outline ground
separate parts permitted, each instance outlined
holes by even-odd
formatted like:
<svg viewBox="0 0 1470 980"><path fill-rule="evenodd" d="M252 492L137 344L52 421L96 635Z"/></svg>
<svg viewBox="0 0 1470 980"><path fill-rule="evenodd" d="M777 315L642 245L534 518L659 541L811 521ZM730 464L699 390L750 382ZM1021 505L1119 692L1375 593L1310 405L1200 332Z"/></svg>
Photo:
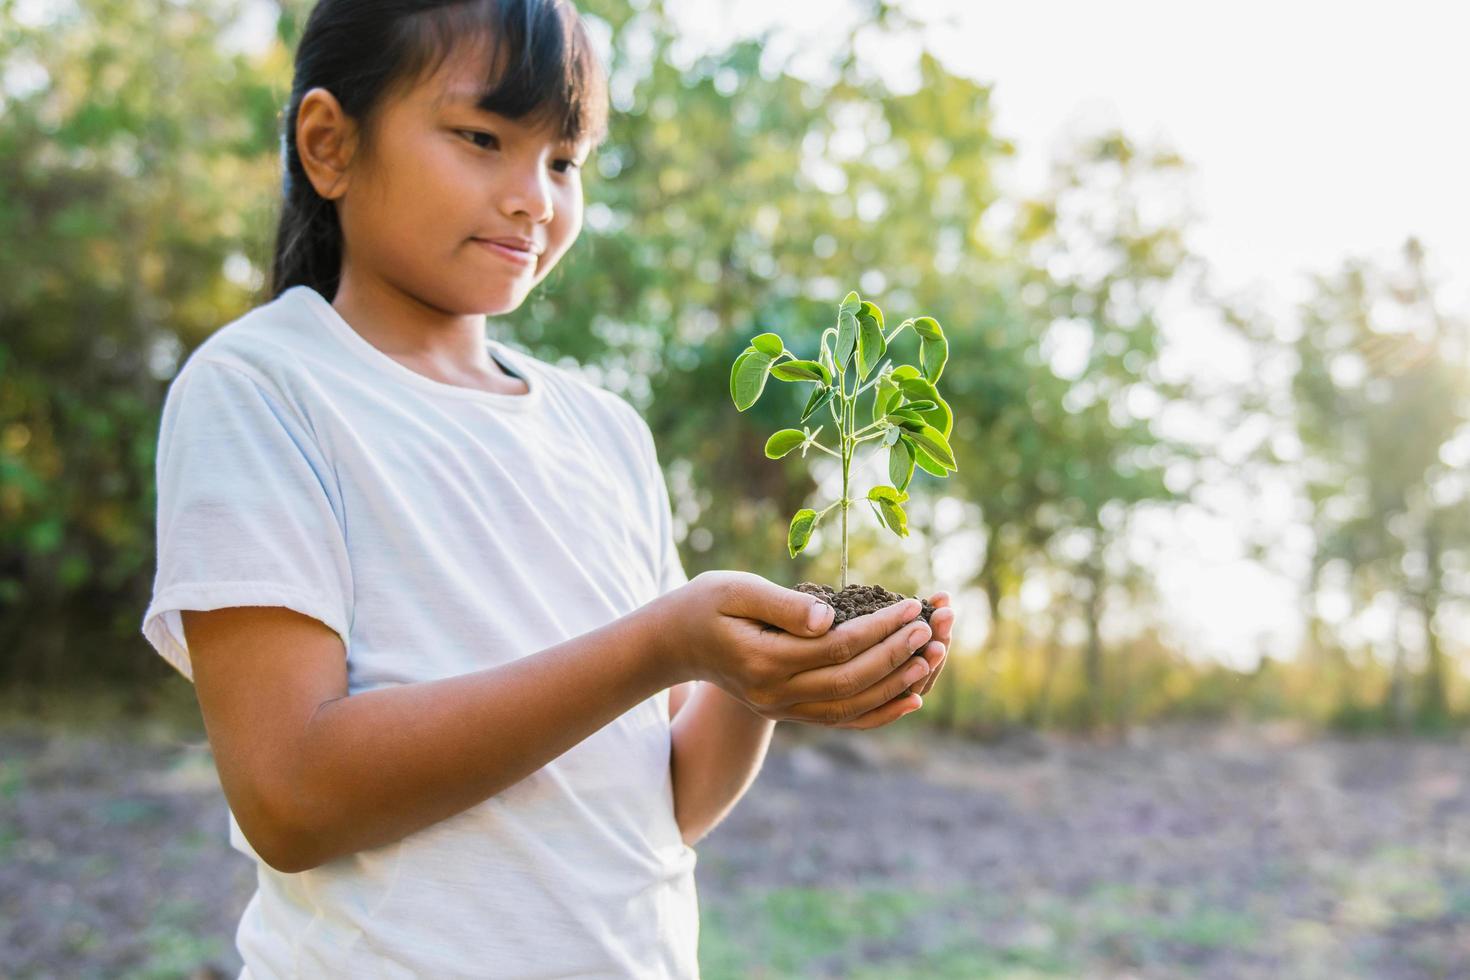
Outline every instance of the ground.
<svg viewBox="0 0 1470 980"><path fill-rule="evenodd" d="M902 722L883 732L860 733L782 724L758 782L725 823L697 845L705 978L1254 977L1470 977L1470 765L1465 742L1313 737L1288 728L1178 728L1144 731L1114 745L1026 735L987 745L942 738ZM253 870L227 844L224 805L203 734L197 727L159 720L82 725L7 714L0 721L0 977L234 977L240 965L233 947L234 924L253 888Z"/></svg>

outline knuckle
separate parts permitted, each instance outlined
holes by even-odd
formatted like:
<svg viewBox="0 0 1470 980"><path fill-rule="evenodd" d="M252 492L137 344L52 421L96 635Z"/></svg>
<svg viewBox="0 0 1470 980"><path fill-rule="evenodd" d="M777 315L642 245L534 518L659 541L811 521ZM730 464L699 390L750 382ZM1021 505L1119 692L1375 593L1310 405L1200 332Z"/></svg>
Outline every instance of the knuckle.
<svg viewBox="0 0 1470 980"><path fill-rule="evenodd" d="M837 725L847 721L849 716L846 707L840 704L831 704L826 706L822 709L821 716L823 723L830 726Z"/></svg>
<svg viewBox="0 0 1470 980"><path fill-rule="evenodd" d="M846 663L854 656L853 641L850 633L843 633L834 637L828 649L833 663L838 664Z"/></svg>
<svg viewBox="0 0 1470 980"><path fill-rule="evenodd" d="M831 683L832 697L835 701L849 698L860 692L862 685L860 677L851 671L841 671L834 676Z"/></svg>

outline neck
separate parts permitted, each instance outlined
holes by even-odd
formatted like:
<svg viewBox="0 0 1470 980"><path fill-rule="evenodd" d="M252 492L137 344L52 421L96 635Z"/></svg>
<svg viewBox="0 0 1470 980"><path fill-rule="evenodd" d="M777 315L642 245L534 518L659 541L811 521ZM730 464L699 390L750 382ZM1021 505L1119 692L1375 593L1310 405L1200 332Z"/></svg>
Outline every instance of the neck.
<svg viewBox="0 0 1470 980"><path fill-rule="evenodd" d="M430 366L447 373L470 374L474 373L503 374L488 353L485 344L485 316L481 314L458 314L438 308L376 277L353 274L351 266L345 266L336 295L330 303L348 324L368 342L390 356L408 362Z"/></svg>

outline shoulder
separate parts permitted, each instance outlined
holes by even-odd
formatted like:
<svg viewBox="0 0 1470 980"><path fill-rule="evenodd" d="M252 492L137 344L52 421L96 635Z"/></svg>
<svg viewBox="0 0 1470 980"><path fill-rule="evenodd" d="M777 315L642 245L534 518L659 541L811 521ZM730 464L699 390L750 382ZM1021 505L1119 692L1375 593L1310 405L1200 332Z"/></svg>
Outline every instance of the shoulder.
<svg viewBox="0 0 1470 980"><path fill-rule="evenodd" d="M170 385L169 398L182 389L195 389L197 398L204 388L218 390L249 385L264 399L278 406L293 406L302 401L303 394L318 387L326 365L343 359L330 347L332 342L308 300L309 287L301 286L288 290L273 300L253 308L219 328L189 353Z"/></svg>

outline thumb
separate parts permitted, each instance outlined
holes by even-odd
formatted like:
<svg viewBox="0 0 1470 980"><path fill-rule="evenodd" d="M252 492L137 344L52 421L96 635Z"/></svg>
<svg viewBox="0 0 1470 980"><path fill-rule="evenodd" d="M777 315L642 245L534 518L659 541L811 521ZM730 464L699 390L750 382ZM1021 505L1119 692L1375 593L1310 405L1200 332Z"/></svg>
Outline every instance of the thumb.
<svg viewBox="0 0 1470 980"><path fill-rule="evenodd" d="M782 586L754 574L742 577L729 592L727 613L757 620L779 628L793 635L811 637L822 635L830 628L836 613L829 603L820 597Z"/></svg>

